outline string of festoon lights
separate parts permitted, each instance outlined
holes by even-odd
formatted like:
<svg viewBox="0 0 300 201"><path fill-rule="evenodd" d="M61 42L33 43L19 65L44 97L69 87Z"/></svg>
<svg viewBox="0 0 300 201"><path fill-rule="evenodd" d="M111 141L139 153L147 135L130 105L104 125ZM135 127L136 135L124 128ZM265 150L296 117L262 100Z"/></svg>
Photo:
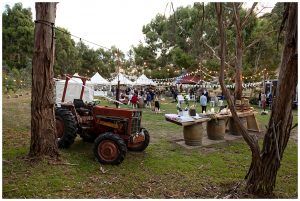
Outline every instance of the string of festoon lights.
<svg viewBox="0 0 300 201"><path fill-rule="evenodd" d="M265 74L267 75L270 73L266 72L267 69L265 68L260 71L255 73L255 74L248 76L243 76L242 78L245 80L253 80L251 79L256 78ZM205 70L211 74L212 72L213 74L217 74L220 72L218 71L214 71L206 69L208 68L203 67ZM232 79L234 78L230 78L226 73L225 75L227 81L228 80ZM229 72L225 70L224 69L225 73ZM209 75L211 76L213 75Z"/></svg>
<svg viewBox="0 0 300 201"><path fill-rule="evenodd" d="M201 71L204 75L203 78L205 78L201 80L199 80L203 82L200 84L196 83L201 87L210 88L218 88L220 87L219 83L215 84L211 83L211 82L216 80L219 78L216 76L211 74L217 74L220 72L206 69L208 68L202 67L202 69L198 69L195 71L188 73L184 75L179 76L170 78L158 79L153 79L153 81L155 81L159 84L165 84L170 85L174 84L174 81L184 78L188 76L195 75L199 74ZM246 81L254 78L258 78L256 77L266 74L268 75L268 72L266 72L266 68L263 69L255 74L250 76L245 76L241 77ZM258 82L251 82L243 83L242 86L243 88L247 88L260 86L263 82L264 81L260 81ZM226 87L229 88L235 88L235 83L231 83L233 84L227 84ZM210 77L211 80L212 78L212 81L205 81L204 79ZM227 78L225 79L228 81L233 79L226 75ZM225 72L226 73L227 73L226 69Z"/></svg>

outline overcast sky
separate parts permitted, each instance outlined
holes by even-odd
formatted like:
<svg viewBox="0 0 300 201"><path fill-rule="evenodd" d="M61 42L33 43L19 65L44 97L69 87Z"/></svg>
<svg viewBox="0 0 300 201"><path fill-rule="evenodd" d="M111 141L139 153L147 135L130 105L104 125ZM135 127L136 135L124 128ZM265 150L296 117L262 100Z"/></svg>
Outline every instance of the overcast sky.
<svg viewBox="0 0 300 201"><path fill-rule="evenodd" d="M109 48L114 45L119 48L124 52L126 52L130 49L131 45L137 45L139 41L143 41L144 37L142 33L142 26L148 23L159 13L168 15L173 12L170 8L170 1L164 0L121 0L81 1L77 1L63 0L57 6L56 20L55 25L68 29L73 34L98 44ZM2 12L3 12L5 3L12 6L17 2L22 2L24 7L31 7L33 14L33 19L35 19L35 12L34 1L9 1L1 1ZM173 0L174 9L181 6L193 5L194 0ZM264 5L273 6L274 3L269 4L264 2ZM92 44L85 43L91 47L95 47Z"/></svg>

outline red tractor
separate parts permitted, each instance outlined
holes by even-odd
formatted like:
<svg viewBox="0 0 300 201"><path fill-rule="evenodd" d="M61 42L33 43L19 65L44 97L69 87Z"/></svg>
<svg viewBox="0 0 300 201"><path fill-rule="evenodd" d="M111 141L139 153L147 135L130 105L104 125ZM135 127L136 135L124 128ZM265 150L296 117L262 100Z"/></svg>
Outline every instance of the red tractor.
<svg viewBox="0 0 300 201"><path fill-rule="evenodd" d="M59 148L69 148L73 143L78 133L84 141L94 142L94 154L99 162L105 164L119 164L124 160L127 150L136 151L141 151L145 150L149 143L150 139L149 133L146 129L141 127L142 111L135 109L123 109L104 106L98 106L93 103L84 103L82 99L87 78L78 76L67 75L60 107L56 107L55 113L56 119L56 128ZM64 103L68 82L72 77L81 79L83 83L80 96L80 99L74 99L73 103Z"/></svg>

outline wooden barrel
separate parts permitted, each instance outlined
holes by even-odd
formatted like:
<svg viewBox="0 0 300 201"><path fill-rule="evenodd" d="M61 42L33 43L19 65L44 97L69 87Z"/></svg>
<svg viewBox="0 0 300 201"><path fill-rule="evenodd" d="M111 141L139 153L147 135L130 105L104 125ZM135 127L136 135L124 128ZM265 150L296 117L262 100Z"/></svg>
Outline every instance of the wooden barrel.
<svg viewBox="0 0 300 201"><path fill-rule="evenodd" d="M237 126L234 121L233 118L230 118L229 123L229 130L230 134L235 135L241 135L237 127ZM247 130L247 118L245 117L241 117L239 118L242 123L242 124Z"/></svg>
<svg viewBox="0 0 300 201"><path fill-rule="evenodd" d="M207 135L209 139L214 140L223 140L225 135L225 119L220 119L218 120L212 120L207 123Z"/></svg>
<svg viewBox="0 0 300 201"><path fill-rule="evenodd" d="M202 122L204 123L199 123L192 125L188 126L184 126L183 129L185 144L187 145L194 146L198 146L202 145L202 137L205 133L203 132L206 132L205 126L206 122Z"/></svg>

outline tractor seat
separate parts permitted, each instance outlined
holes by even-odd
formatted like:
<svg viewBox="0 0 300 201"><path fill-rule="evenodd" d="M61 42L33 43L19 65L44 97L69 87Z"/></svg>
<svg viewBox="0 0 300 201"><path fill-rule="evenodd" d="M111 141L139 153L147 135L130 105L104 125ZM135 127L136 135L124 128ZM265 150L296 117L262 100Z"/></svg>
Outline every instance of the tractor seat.
<svg viewBox="0 0 300 201"><path fill-rule="evenodd" d="M78 108L85 107L85 105L82 99L74 99L73 103L75 108L77 109Z"/></svg>
<svg viewBox="0 0 300 201"><path fill-rule="evenodd" d="M82 99L74 99L73 103L76 110L80 115L88 115L90 110L85 108L86 105L85 104Z"/></svg>

